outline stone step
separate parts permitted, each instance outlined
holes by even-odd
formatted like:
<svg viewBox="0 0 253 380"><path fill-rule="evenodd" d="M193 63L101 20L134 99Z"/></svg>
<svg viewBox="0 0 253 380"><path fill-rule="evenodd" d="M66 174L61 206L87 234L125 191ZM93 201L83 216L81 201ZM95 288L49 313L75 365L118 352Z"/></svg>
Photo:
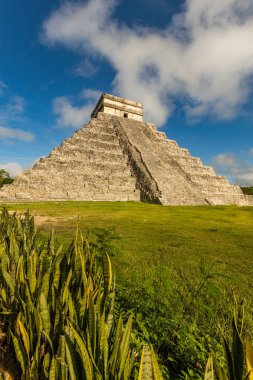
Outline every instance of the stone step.
<svg viewBox="0 0 253 380"><path fill-rule="evenodd" d="M91 138L92 139L93 138L102 141L118 141L118 137L116 135L114 130L110 131L111 132L100 130L87 129L89 128L85 129L82 133L77 135L78 134L73 135L72 138L68 139L65 140L65 141L74 143L78 143Z"/></svg>
<svg viewBox="0 0 253 380"><path fill-rule="evenodd" d="M124 186L120 184L103 184L94 182L88 186L84 186L83 189L84 192L101 192L99 193L116 192L114 193L122 192L127 193L135 190L135 186L130 184Z"/></svg>
<svg viewBox="0 0 253 380"><path fill-rule="evenodd" d="M191 205L201 205L206 203L205 200L205 199L203 196L202 198L198 196L194 197L195 196L189 196L189 194L185 194L185 196L176 197L169 194L168 195L164 193L162 198L160 199L162 203L162 204L167 205L175 204L176 205L189 205L189 201Z"/></svg>
<svg viewBox="0 0 253 380"><path fill-rule="evenodd" d="M113 154L123 155L122 149L119 144L112 147L111 145L101 144L98 145L94 144L90 144L88 140L85 144L81 145L71 145L69 144L62 146L61 150L55 151L54 151L47 157L62 157L65 155L72 155L76 156L77 154L90 156L92 153L95 157L96 156L103 154L103 153L108 154L112 153Z"/></svg>
<svg viewBox="0 0 253 380"><path fill-rule="evenodd" d="M177 164L182 165L191 165L195 166L198 165L202 166L203 165L201 160L200 159L200 158L189 156L191 157L184 157L175 155L171 155L172 158L176 160Z"/></svg>
<svg viewBox="0 0 253 380"><path fill-rule="evenodd" d="M102 141L101 139L97 139L92 136L90 138L84 139L79 139L77 143L77 141L65 141L61 146L62 149L66 150L66 148L69 148L73 150L80 147L84 148L89 147L95 148L116 149L120 146L119 144L119 140L115 139L115 141Z"/></svg>
<svg viewBox="0 0 253 380"><path fill-rule="evenodd" d="M200 188L202 193L209 194L236 194L234 191L229 188L230 187L225 185L223 186L214 185L206 184L200 184L199 187Z"/></svg>
<svg viewBox="0 0 253 380"><path fill-rule="evenodd" d="M115 193L108 193L108 192L105 194L97 193L89 196L85 196L85 200L89 201L140 201L140 194L133 192L129 192L125 193L125 194L121 192Z"/></svg>
<svg viewBox="0 0 253 380"><path fill-rule="evenodd" d="M179 148L171 148L166 146L166 153L171 157L176 158L174 159L183 158L192 158L189 153L190 152Z"/></svg>
<svg viewBox="0 0 253 380"><path fill-rule="evenodd" d="M92 154L96 156L104 153L108 154L112 153L121 155L123 154L122 149L119 145L114 147L112 150L109 146L103 147L99 146L101 147L92 146L87 143L88 144L82 145L84 146L67 145L63 146L59 151L54 150L48 157L53 157L58 158L71 155L75 156L80 155L86 155L90 156Z"/></svg>
<svg viewBox="0 0 253 380"><path fill-rule="evenodd" d="M229 194L219 195L215 195L213 194L206 198L209 204L212 205L222 205L227 204L225 205L233 204L239 206L244 206L253 205L253 199L251 198L246 198L248 197L243 194L243 195L230 196Z"/></svg>
<svg viewBox="0 0 253 380"><path fill-rule="evenodd" d="M88 140L86 140L90 143L89 144L96 146L109 147L113 148L114 147L118 147L119 145L119 141L117 138L114 143L114 141L102 141L100 140L102 139L93 137Z"/></svg>
<svg viewBox="0 0 253 380"><path fill-rule="evenodd" d="M80 174L79 174L74 177L76 181L77 180L89 183L98 182L102 183L102 182L107 184L120 183L124 184L127 183L136 183L136 178L132 176L130 172L120 172L116 173L112 172L105 173L104 171L95 172L91 174L88 172L84 172L80 171ZM65 173L71 177L73 177L72 173L70 172Z"/></svg>
<svg viewBox="0 0 253 380"><path fill-rule="evenodd" d="M58 177L57 181L50 183L48 182L42 189L40 181L35 181L27 186L27 184L23 184L18 186L18 192L26 192L24 191L39 193L40 190L44 195L57 192L59 193L63 193L67 190L73 194L82 193L82 194L98 192L103 193L112 192L117 193L121 192L126 194L130 192L135 192L136 188L135 186L135 182L127 181L123 181L120 183L116 182L114 183L110 183L98 181L89 182L81 181L75 181L75 183L69 183L66 181L61 181ZM61 186L65 183L65 187Z"/></svg>
<svg viewBox="0 0 253 380"><path fill-rule="evenodd" d="M241 187L238 185L235 184L231 185L231 187L235 193L239 194L243 194ZM251 198L249 199L253 199L252 195L251 197L250 195ZM244 195L246 195L245 193Z"/></svg>
<svg viewBox="0 0 253 380"><path fill-rule="evenodd" d="M234 195L239 193L234 189L230 187L232 186L228 184L221 185L205 184L199 184L199 188L201 189L202 193L215 194L221 194L219 193L228 194L232 194Z"/></svg>
<svg viewBox="0 0 253 380"><path fill-rule="evenodd" d="M99 194L103 194L112 193L117 194L119 193L126 194L139 192L139 190L136 190L135 187L112 186L111 187L107 186L96 186L96 183L94 186L74 188L68 188L68 192L84 195L91 194L95 194L93 195Z"/></svg>
<svg viewBox="0 0 253 380"><path fill-rule="evenodd" d="M109 151L101 149L100 151L95 151L90 149L89 151L87 150L84 151L80 150L76 150L72 152L66 151L61 155L52 155L36 164L36 167L48 166L65 164L70 163L78 164L87 161L101 163L105 161L108 163L117 161L118 163L125 164L128 160L127 156L123 154L121 150L115 151Z"/></svg>
<svg viewBox="0 0 253 380"><path fill-rule="evenodd" d="M94 122L90 124L90 130L92 130L94 132L114 133L115 133L115 131L114 126L110 123L108 123L104 125L102 123L96 122Z"/></svg>
<svg viewBox="0 0 253 380"><path fill-rule="evenodd" d="M180 148L178 144L175 140L168 139L164 140L166 141L166 145L170 146L172 149L172 147L180 149Z"/></svg>
<svg viewBox="0 0 253 380"><path fill-rule="evenodd" d="M117 137L115 133L114 129L109 128L92 128L88 125L87 127L82 130L81 130L76 133L71 137L66 139L63 143L67 141L68 142L70 142L77 143L90 138L94 137L101 140L115 139Z"/></svg>
<svg viewBox="0 0 253 380"><path fill-rule="evenodd" d="M155 134L157 139L160 140L167 140L167 136L166 136L165 132L160 131L156 131L156 133Z"/></svg>
<svg viewBox="0 0 253 380"><path fill-rule="evenodd" d="M226 177L222 176L215 176L198 173L196 173L191 175L191 180L195 182L202 183L206 183L214 185L217 184L217 185L224 184L229 185L229 183Z"/></svg>
<svg viewBox="0 0 253 380"><path fill-rule="evenodd" d="M116 153L104 151L103 152L101 151L102 152L97 152L96 156L93 152L86 152L84 153L81 158L79 154L75 154L72 158L73 161L79 164L83 162L88 160L91 163L96 163L100 165L102 163L111 164L113 165L117 163L118 164L127 164L128 160L126 156L121 153ZM66 156L66 162L70 162L69 161ZM69 156L70 160L71 162L71 156L70 158Z"/></svg>
<svg viewBox="0 0 253 380"><path fill-rule="evenodd" d="M122 168L112 167L107 166L106 168L97 166L93 166L92 174L90 166L81 166L77 174L75 167L66 167L65 170L60 170L57 168L52 168L48 169L45 176L45 171L41 170L34 170L25 174L19 179L19 183L27 183L32 175L33 180L35 181L39 180L44 181L46 176L51 177L55 182L63 177L69 177L77 180L79 179L87 181L100 180L106 180L107 182L120 181L124 182L129 181L136 181L135 177L131 175L129 167Z"/></svg>
<svg viewBox="0 0 253 380"><path fill-rule="evenodd" d="M91 160L86 162L75 162L71 161L70 163L66 162L59 165L54 164L50 165L40 166L36 163L36 168L34 168L32 172L33 173L29 172L23 175L22 178L26 178L28 176L33 175L37 177L41 177L45 178L45 171L49 176L49 173L53 173L53 175L71 173L76 172L76 168L79 167L78 173L83 175L84 174L93 174L104 173L105 176L118 176L123 175L121 176L131 175L131 167L125 161L123 166L122 163L118 161L113 161L108 162L104 161L100 163L95 161L93 163Z"/></svg>
<svg viewBox="0 0 253 380"><path fill-rule="evenodd" d="M106 141L114 143L118 143L119 145L119 139L116 135L115 133L111 133L97 132L93 131L91 135L93 138L97 140L100 139L104 142Z"/></svg>
<svg viewBox="0 0 253 380"><path fill-rule="evenodd" d="M208 166L192 165L180 165L185 172L190 174L194 174L198 173L199 174L203 174L213 176L215 176L215 172L212 168Z"/></svg>
<svg viewBox="0 0 253 380"><path fill-rule="evenodd" d="M240 196L243 194L237 190L239 189L234 188L233 185L228 185L223 187L221 186L217 187L213 186L206 187L204 186L201 191L207 194L217 195L222 193L223 195Z"/></svg>
<svg viewBox="0 0 253 380"><path fill-rule="evenodd" d="M16 202L22 202L45 201L45 200L52 201L66 201L70 200L83 201L140 201L140 194L136 191L129 192L125 193L120 192L116 193L98 193L84 194L76 193L76 197L72 192L68 198L65 193L58 192L45 194L46 193L40 194L38 191L33 193L27 193L27 191L22 192L19 192L15 198L14 194L11 198L9 194L4 197L3 195L2 199L9 203Z"/></svg>

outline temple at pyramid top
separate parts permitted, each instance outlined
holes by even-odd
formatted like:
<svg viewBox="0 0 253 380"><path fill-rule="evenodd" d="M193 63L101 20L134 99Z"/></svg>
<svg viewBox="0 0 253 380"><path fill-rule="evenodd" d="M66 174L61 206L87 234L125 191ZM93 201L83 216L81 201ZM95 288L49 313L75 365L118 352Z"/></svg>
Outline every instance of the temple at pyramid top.
<svg viewBox="0 0 253 380"><path fill-rule="evenodd" d="M91 118L96 118L99 111L100 112L115 116L123 117L129 119L140 121L143 121L143 106L141 103L108 94L104 93L100 98L95 107L91 115Z"/></svg>

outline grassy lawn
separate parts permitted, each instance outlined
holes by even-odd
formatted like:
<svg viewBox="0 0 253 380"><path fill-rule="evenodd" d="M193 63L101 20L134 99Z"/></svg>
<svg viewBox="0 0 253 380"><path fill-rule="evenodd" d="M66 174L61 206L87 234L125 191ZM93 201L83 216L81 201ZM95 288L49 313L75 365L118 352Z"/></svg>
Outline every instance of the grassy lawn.
<svg viewBox="0 0 253 380"><path fill-rule="evenodd" d="M115 229L115 234L119 237L114 242L118 252L113 260L117 270L117 276L122 277L127 281L144 277L151 281L153 277L159 276L159 272L166 270L171 273L181 268L194 273L199 264L201 258L210 263L215 262L218 269L229 275L234 283L240 288L252 292L251 286L253 271L253 236L252 232L253 220L253 208L227 206L211 207L207 206L199 207L167 207L140 203L100 202L69 202L59 203L53 202L51 203L40 203L9 205L9 209L22 212L29 208L32 214L39 217L38 221L41 230L47 232L54 228L56 235L66 238L72 237L77 225L85 232L89 228L91 232L95 228Z"/></svg>
<svg viewBox="0 0 253 380"><path fill-rule="evenodd" d="M132 309L144 323L150 333L150 338L157 350L163 363L175 373L179 373L183 366L201 370L211 350L222 355L220 328L229 334L231 327L231 311L233 304L231 295L234 290L246 300L246 325L247 333L253 342L253 289L252 285L253 271L253 236L252 232L253 220L253 208L247 207L224 206L214 207L207 206L183 207L176 206L169 207L139 203L103 202L54 202L50 203L12 204L7 207L13 211L23 212L29 208L36 220L41 232L47 235L53 228L60 241L69 241L74 235L77 225L85 234L88 229L92 237L97 228L111 230L116 238L113 242L115 253L112 257L120 303L125 310ZM172 362L168 361L168 357L174 357Z"/></svg>

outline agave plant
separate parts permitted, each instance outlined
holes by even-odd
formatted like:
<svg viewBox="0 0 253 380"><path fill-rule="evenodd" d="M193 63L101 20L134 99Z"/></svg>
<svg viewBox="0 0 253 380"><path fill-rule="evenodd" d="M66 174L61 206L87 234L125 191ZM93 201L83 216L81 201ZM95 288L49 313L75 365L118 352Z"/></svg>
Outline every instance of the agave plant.
<svg viewBox="0 0 253 380"><path fill-rule="evenodd" d="M151 348L147 345L144 344L142 352L141 362L140 364L138 380L153 380L151 379L158 380L162 380L163 378L157 360L156 355L152 346L151 344Z"/></svg>
<svg viewBox="0 0 253 380"><path fill-rule="evenodd" d="M131 333L134 316L130 315L125 325L120 316L116 325L113 317L114 295L114 284L110 258L105 249L91 246L78 229L75 237L67 250L55 244L53 232L47 242L40 240L33 219L27 211L22 219L15 214L11 215L4 208L0 216L0 375L9 376L9 380L20 379L26 380L37 379L63 380L90 379L118 380L134 378L136 372L135 363L140 355L134 350ZM144 345L138 379L162 379L153 348ZM148 362L143 359L149 357Z"/></svg>
<svg viewBox="0 0 253 380"><path fill-rule="evenodd" d="M234 296L234 313L232 323L232 329L233 333L232 342L232 348L229 347L229 342L223 336L224 350L226 361L226 367L225 369L217 365L215 360L212 355L209 358L206 367L204 379L207 380L253 380L253 353L251 344L248 340L246 343L246 348L244 351L244 347L242 339L244 320L244 306L242 301L238 302L237 298ZM246 351L246 364L245 361L245 353Z"/></svg>

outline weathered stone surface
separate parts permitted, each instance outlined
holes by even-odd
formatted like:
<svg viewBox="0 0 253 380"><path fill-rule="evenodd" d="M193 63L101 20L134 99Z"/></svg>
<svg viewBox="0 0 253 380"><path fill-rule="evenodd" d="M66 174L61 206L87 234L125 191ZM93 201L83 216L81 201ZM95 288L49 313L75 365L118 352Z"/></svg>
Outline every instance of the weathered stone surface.
<svg viewBox="0 0 253 380"><path fill-rule="evenodd" d="M42 158L35 164L33 168L24 172L10 185L5 185L0 191L0 202L71 200L141 201L169 205L235 204L240 205L253 205L253 197L244 195L238 185L230 185L226 178L215 174L213 168L203 165L199 158L192 157L187 149L180 148L176 142L168 139L164 133L157 131L153 124L142 122L142 106L138 103L126 100L122 104L122 99L107 95L107 102L101 97L93 113L93 117L90 122L72 136L64 141L61 146L54 149L46 158ZM106 104L118 111L121 106L124 112L136 112L129 116L116 116L119 112L107 112Z"/></svg>
<svg viewBox="0 0 253 380"><path fill-rule="evenodd" d="M143 104L136 102L123 98L118 97L108 94L103 94L100 98L91 115L92 118L95 118L99 112L103 112L105 114L116 116L142 121L143 119Z"/></svg>

